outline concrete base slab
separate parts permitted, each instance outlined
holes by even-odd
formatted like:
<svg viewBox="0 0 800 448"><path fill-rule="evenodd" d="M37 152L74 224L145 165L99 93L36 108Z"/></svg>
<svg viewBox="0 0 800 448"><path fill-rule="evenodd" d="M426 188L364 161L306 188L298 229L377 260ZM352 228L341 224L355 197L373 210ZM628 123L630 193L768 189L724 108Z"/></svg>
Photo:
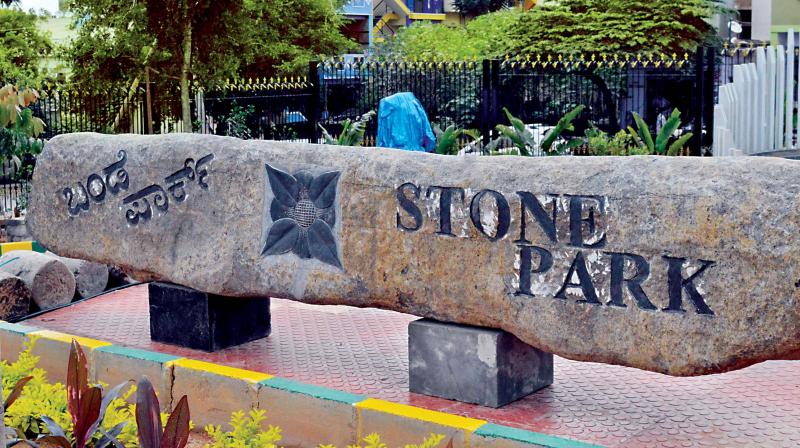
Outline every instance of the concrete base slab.
<svg viewBox="0 0 800 448"><path fill-rule="evenodd" d="M800 361L769 361L737 371L701 377L673 377L625 367L573 361L554 356L554 373L559 383L498 409L417 394L408 391L408 324L418 317L374 309L310 305L279 299L271 299L272 335L246 344L211 353L151 341L147 284L119 290L29 319L23 326L0 323L0 351L3 359L16 360L19 348L27 335L45 329L104 340L122 346L274 375L269 381L248 375L247 383L258 380L257 406L267 412L267 424L280 423L285 438L279 445L316 447L325 442L341 447L361 441L371 431L380 431L391 447L420 442L429 430L452 437L455 443L465 438L452 435L450 428L460 428L467 437L468 448L572 447L651 448L670 446L800 446ZM184 371L172 375L172 397L188 392L196 431L202 432L202 403L214 404L206 389L192 388ZM253 405L253 396L245 394L237 402L226 399L222 407L243 410ZM213 395L235 396L233 386L217 380ZM477 429L469 422L452 421L448 415L489 421ZM320 437L317 429L328 424L335 432L334 437ZM356 423L348 423L347 403L357 408ZM224 425L229 416L217 409L214 424ZM361 396L354 397L319 390L319 386ZM374 417L377 412L395 417L390 421ZM94 356L89 358L102 367L106 361ZM408 433L391 435L400 427L407 428ZM312 400L324 400L332 405L318 405ZM60 346L68 354L69 341ZM415 408L388 405L380 400ZM124 354L146 359L151 356Z"/></svg>
<svg viewBox="0 0 800 448"><path fill-rule="evenodd" d="M553 355L529 346L511 334L501 330L440 322L428 319L421 319L409 323L409 390L412 392L497 408L517 400L553 383Z"/></svg>

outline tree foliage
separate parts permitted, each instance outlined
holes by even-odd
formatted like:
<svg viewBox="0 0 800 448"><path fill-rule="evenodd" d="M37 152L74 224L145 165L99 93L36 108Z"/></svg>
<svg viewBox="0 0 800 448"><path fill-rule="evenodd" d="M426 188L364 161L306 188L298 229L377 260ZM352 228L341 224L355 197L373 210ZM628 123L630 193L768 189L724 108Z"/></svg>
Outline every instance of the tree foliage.
<svg viewBox="0 0 800 448"><path fill-rule="evenodd" d="M508 0L453 0L453 4L460 13L468 15L479 15L499 10L508 4Z"/></svg>
<svg viewBox="0 0 800 448"><path fill-rule="evenodd" d="M185 26L190 23L192 29L190 72L191 78L202 85L211 86L238 76L285 76L303 74L309 61L320 55L346 51L356 45L341 34L339 27L344 19L336 13L335 5L326 0L243 0L151 0L136 2L125 0L74 0L71 5L78 33L66 55L72 66L74 81L101 87L142 76L145 65L153 69L152 76L155 81L162 82L179 79L183 61Z"/></svg>
<svg viewBox="0 0 800 448"><path fill-rule="evenodd" d="M141 75L147 54L152 64L157 64L158 57L152 55L154 48L154 40L147 30L146 4L142 2L132 2L121 0L75 0L70 4L75 18L74 27L77 31L77 35L66 52L65 57L69 62L73 79L78 83L103 89L118 81L128 81L132 77Z"/></svg>
<svg viewBox="0 0 800 448"><path fill-rule="evenodd" d="M323 56L332 56L351 51L360 51L360 46L342 34L341 30L346 20L337 10L347 2L343 0L245 0L246 12L251 25L252 34L247 37L247 63L242 65L240 74L251 77L301 75L306 75L309 62L319 59Z"/></svg>
<svg viewBox="0 0 800 448"><path fill-rule="evenodd" d="M396 38L389 40L377 48L377 54L386 56L397 55L429 59L436 58L455 60L501 56L511 46L509 30L517 25L521 12L516 9L504 9L496 12L479 16L463 25L434 24L429 22L418 22L400 30Z"/></svg>
<svg viewBox="0 0 800 448"><path fill-rule="evenodd" d="M22 82L35 81L42 75L40 68L41 59L48 56L54 48L50 38L37 27L40 18L35 15L27 13L15 8L1 8L0 13L0 63L0 78L6 82Z"/></svg>
<svg viewBox="0 0 800 448"><path fill-rule="evenodd" d="M561 0L547 3L520 16L518 24L510 32L512 45L509 50L519 52L542 52L561 53L584 52L629 52L648 51L668 53L693 50L713 34L714 29L706 20L724 8L718 0Z"/></svg>
<svg viewBox="0 0 800 448"><path fill-rule="evenodd" d="M691 50L713 38L714 30L707 20L718 12L726 11L719 0L561 0L548 2L524 12L514 9L506 9L482 15L462 26L445 26L420 23L401 30L396 38L385 44L379 53L388 54L456 59L467 58L490 58L512 53L641 52L680 53Z"/></svg>

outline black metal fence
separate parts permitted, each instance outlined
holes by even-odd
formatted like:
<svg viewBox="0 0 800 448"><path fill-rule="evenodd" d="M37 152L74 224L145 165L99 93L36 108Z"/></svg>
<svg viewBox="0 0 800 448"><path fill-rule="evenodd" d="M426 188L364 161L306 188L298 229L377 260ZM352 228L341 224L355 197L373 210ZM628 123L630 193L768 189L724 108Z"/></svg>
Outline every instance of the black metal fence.
<svg viewBox="0 0 800 448"><path fill-rule="evenodd" d="M24 160L18 165L10 160L0 164L0 219L6 219L20 216L26 210L28 202L28 195L31 188L30 181L32 170L32 160Z"/></svg>
<svg viewBox="0 0 800 448"><path fill-rule="evenodd" d="M586 107L575 123L575 133L581 135L590 124L612 134L633 124L633 113L638 113L654 130L676 108L681 111L684 128L693 132L696 137L690 144L694 155L701 155L701 147L707 147L712 142L704 137L712 127L715 63L713 50L709 49L693 55L604 55L585 57L520 58L492 63L491 113L487 124L502 120L497 111L507 108L512 115L520 117L525 123L538 123L542 133L568 111L579 105Z"/></svg>
<svg viewBox="0 0 800 448"><path fill-rule="evenodd" d="M696 136L690 143L692 154L700 155L710 144L716 86L725 79L727 66L738 62L710 47L694 54L673 55L649 54L541 55L511 57L500 60L439 61L431 60L334 60L310 64L307 76L296 78L235 80L218 89L205 90L193 85L190 103L193 131L246 138L320 142L320 124L335 135L344 119L354 119L371 110L377 111L381 99L398 92L412 92L421 102L431 122L443 128L451 124L479 132L484 143L496 136L495 125L508 123L504 109L523 120L533 133L541 136L566 113L579 104L586 108L576 121L574 134L581 135L590 124L613 133L632 124L632 113L638 113L654 130L675 107L681 111L684 127ZM97 92L84 91L70 85L48 85L40 87L40 101L34 105L34 114L46 122L45 139L63 133L87 131L107 133L167 133L183 129L178 86L140 83ZM377 119L371 120L366 128L365 145L377 144ZM17 204L13 198L1 205ZM24 184L11 188L24 191Z"/></svg>
<svg viewBox="0 0 800 448"><path fill-rule="evenodd" d="M587 108L576 123L576 132L581 133L591 123L611 133L632 123L632 112L638 113L653 127L674 108L681 109L683 122L698 136L691 144L694 153L699 155L701 146L710 146L711 124L715 83L720 80L715 50L707 49L696 54L673 55L635 54L569 56L551 55L508 58L503 60L435 61L384 60L328 61L309 65L309 74L301 79L254 79L231 82L222 88L207 91L194 87L191 98L192 128L195 132L231 135L243 138L319 141L321 124L335 134L339 122L377 109L381 99L397 92L412 92L419 99L432 122L442 127L452 124L479 131L484 139L492 138L496 124L507 123L503 107L536 130L553 125L568 111L580 103ZM175 86L145 85L141 84L100 92L78 92L70 86L44 86L35 113L47 123L46 138L65 132L91 131L100 132L166 133L181 129L179 92ZM372 120L367 127L365 144L375 144L378 120Z"/></svg>

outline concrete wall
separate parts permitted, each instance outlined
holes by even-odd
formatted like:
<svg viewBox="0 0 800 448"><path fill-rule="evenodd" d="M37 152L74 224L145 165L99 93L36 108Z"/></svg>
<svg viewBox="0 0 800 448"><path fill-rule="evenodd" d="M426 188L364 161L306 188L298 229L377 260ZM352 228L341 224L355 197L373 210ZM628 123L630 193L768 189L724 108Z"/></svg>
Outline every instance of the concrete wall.
<svg viewBox="0 0 800 448"><path fill-rule="evenodd" d="M772 6L772 26L794 26L795 28L800 27L800 0L771 0Z"/></svg>
<svg viewBox="0 0 800 448"><path fill-rule="evenodd" d="M787 33L789 29L793 29L796 33L795 38L795 43L800 36L800 0L772 0L772 12L771 35L771 40L773 44L779 44L786 45Z"/></svg>
<svg viewBox="0 0 800 448"><path fill-rule="evenodd" d="M752 10L752 40L770 41L774 44L785 43L785 33L792 27L796 32L800 30L800 0L726 0L725 5L740 10ZM721 23L720 31L722 36L727 36L727 23Z"/></svg>
<svg viewBox="0 0 800 448"><path fill-rule="evenodd" d="M771 29L773 17L772 7L773 0L752 0L752 33L751 38L754 40L761 40L765 41L770 40L772 31Z"/></svg>
<svg viewBox="0 0 800 448"><path fill-rule="evenodd" d="M26 222L24 218L16 218L14 219L8 219L0 220L0 229L4 232L7 242L31 241L32 237L26 225Z"/></svg>

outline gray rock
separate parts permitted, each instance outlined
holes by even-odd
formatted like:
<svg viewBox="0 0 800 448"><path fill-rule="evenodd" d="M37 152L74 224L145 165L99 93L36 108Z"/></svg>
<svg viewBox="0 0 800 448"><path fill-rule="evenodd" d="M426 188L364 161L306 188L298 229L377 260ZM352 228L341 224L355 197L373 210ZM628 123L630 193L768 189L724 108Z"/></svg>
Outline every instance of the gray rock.
<svg viewBox="0 0 800 448"><path fill-rule="evenodd" d="M439 322L428 319L420 319L409 324L409 392L422 394L498 408L552 384L553 380L553 355L539 350L524 343L510 333L500 330Z"/></svg>
<svg viewBox="0 0 800 448"><path fill-rule="evenodd" d="M109 279L109 269L107 265L90 261L65 257L61 257L52 253L47 254L56 258L67 266L75 278L76 285L75 298L85 298L92 297L103 292L105 289Z"/></svg>
<svg viewBox="0 0 800 448"><path fill-rule="evenodd" d="M20 250L9 252L0 257L0 270L20 278L30 290L32 300L42 311L68 304L72 301L75 291L75 278L66 265L54 257L40 253L31 251Z"/></svg>
<svg viewBox="0 0 800 448"><path fill-rule="evenodd" d="M29 289L21 279L6 272L0 271L0 320L11 321L15 321L22 318L28 314L30 309L31 293Z"/></svg>
<svg viewBox="0 0 800 448"><path fill-rule="evenodd" d="M108 280L107 289L116 288L122 286L128 285L137 282L131 278L117 266L110 265L108 268Z"/></svg>
<svg viewBox="0 0 800 448"><path fill-rule="evenodd" d="M31 240L31 235L27 228L25 218L15 218L3 220L1 225L4 225L9 242L23 241L27 241Z"/></svg>
<svg viewBox="0 0 800 448"><path fill-rule="evenodd" d="M590 157L453 157L382 149L334 147L183 134L156 136L72 134L52 138L39 158L33 180L29 225L37 240L60 255L119 265L127 271L220 295L251 297L282 297L310 303L386 308L444 321L504 329L538 349L573 359L625 365L675 375L696 375L736 369L767 359L800 359L800 186L797 161L758 158Z"/></svg>

